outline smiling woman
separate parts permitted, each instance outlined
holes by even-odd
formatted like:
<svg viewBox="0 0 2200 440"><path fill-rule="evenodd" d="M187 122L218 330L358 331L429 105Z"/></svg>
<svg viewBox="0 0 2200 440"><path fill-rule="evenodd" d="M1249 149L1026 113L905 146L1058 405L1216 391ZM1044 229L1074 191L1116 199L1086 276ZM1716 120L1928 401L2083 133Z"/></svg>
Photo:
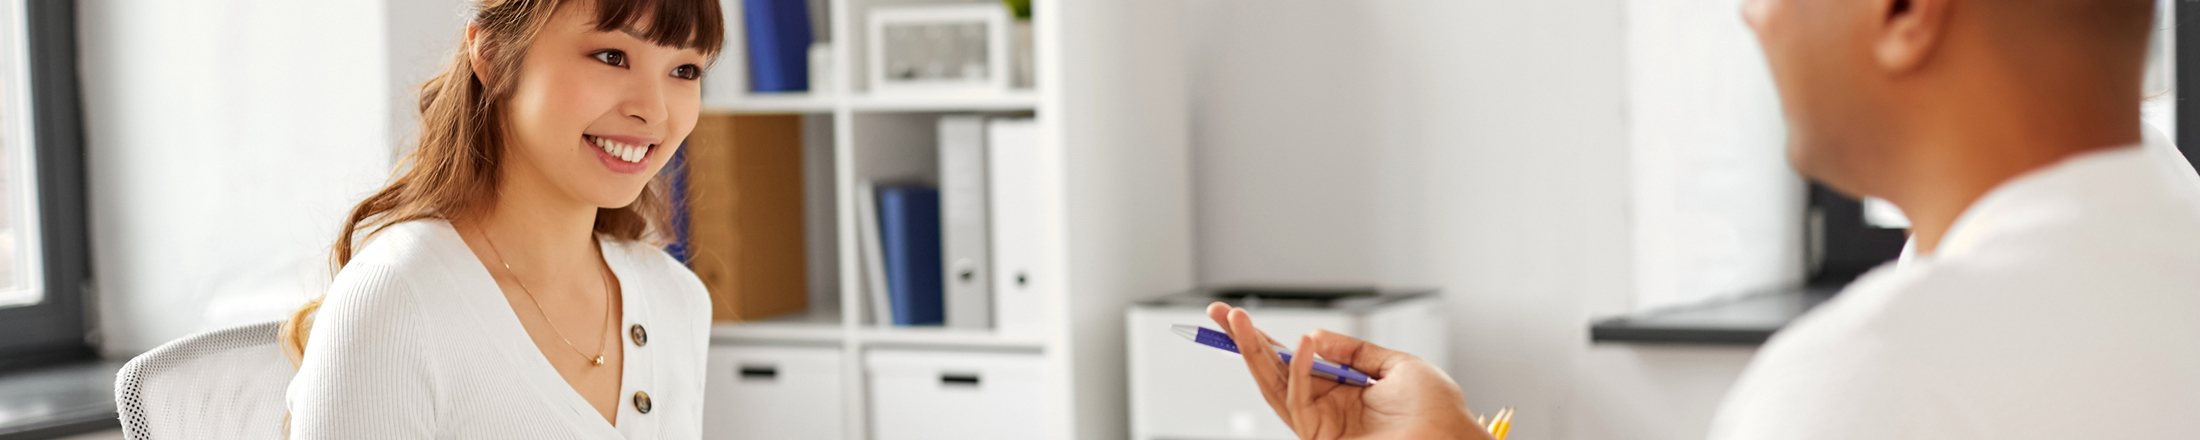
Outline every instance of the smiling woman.
<svg viewBox="0 0 2200 440"><path fill-rule="evenodd" d="M442 73L421 87L421 139L394 180L354 208L333 248L338 274L326 297L298 311L284 327L284 342L300 369L289 390L292 438L698 438L710 310L708 296L694 275L651 243L662 237L665 199L658 173L694 126L700 106L700 74L719 51L723 28L716 0L483 0L466 29L465 42Z"/></svg>

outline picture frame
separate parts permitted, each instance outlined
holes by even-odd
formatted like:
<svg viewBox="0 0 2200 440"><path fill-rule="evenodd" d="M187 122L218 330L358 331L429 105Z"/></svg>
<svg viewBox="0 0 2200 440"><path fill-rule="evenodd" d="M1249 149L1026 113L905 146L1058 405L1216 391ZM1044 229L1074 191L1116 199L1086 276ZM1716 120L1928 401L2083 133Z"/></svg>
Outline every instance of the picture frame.
<svg viewBox="0 0 2200 440"><path fill-rule="evenodd" d="M972 3L881 7L871 9L867 15L866 76L872 92L879 94L938 94L1009 91L1012 84L1010 28L1013 22L1006 7L999 3Z"/></svg>

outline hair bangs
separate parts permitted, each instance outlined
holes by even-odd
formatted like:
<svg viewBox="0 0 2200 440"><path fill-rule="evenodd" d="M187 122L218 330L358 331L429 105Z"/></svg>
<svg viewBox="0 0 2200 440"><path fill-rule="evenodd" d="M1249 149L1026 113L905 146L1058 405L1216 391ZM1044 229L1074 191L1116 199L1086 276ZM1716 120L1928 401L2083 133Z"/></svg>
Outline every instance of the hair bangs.
<svg viewBox="0 0 2200 440"><path fill-rule="evenodd" d="M698 50L714 58L722 49L724 32L721 9L718 0L595 0L596 30L604 32L622 31L630 33L650 43L662 46Z"/></svg>

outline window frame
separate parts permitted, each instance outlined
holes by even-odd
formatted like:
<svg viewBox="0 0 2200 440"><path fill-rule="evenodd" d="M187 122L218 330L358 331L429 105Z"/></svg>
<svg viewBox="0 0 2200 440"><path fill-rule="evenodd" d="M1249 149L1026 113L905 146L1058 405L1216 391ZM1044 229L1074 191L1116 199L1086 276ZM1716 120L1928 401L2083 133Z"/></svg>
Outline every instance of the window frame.
<svg viewBox="0 0 2200 440"><path fill-rule="evenodd" d="M22 0L27 54L25 60L30 92L31 141L44 280L42 301L36 304L0 309L0 370L96 357L88 295L90 257L86 215L85 164L78 72L75 1L68 0Z"/></svg>
<svg viewBox="0 0 2200 440"><path fill-rule="evenodd" d="M2181 84L2200 84L2200 32L2187 33L2178 32L2183 24L2200 23L2200 1L2190 0L2172 1L2173 20L2166 32L2173 32L2174 49L2172 53L2175 83L2170 87L2175 96L2175 143L2190 163L2200 168L2200 93L2192 94L2181 93Z"/></svg>

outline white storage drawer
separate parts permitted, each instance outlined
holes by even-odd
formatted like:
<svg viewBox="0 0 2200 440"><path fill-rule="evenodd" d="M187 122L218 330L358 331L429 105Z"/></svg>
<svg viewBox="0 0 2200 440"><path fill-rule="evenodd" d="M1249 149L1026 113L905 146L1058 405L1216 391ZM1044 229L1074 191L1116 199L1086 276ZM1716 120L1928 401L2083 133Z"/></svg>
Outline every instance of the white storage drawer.
<svg viewBox="0 0 2200 440"><path fill-rule="evenodd" d="M1046 408L1052 405L1045 398L1044 363L1039 354L1022 354L880 349L869 352L866 361L871 390L872 440L899 440L1035 439L1047 436Z"/></svg>
<svg viewBox="0 0 2200 440"><path fill-rule="evenodd" d="M759 439L827 439L842 438L843 419L841 374L842 356L838 348L723 345L715 345L711 348L706 385L704 438L718 440Z"/></svg>

